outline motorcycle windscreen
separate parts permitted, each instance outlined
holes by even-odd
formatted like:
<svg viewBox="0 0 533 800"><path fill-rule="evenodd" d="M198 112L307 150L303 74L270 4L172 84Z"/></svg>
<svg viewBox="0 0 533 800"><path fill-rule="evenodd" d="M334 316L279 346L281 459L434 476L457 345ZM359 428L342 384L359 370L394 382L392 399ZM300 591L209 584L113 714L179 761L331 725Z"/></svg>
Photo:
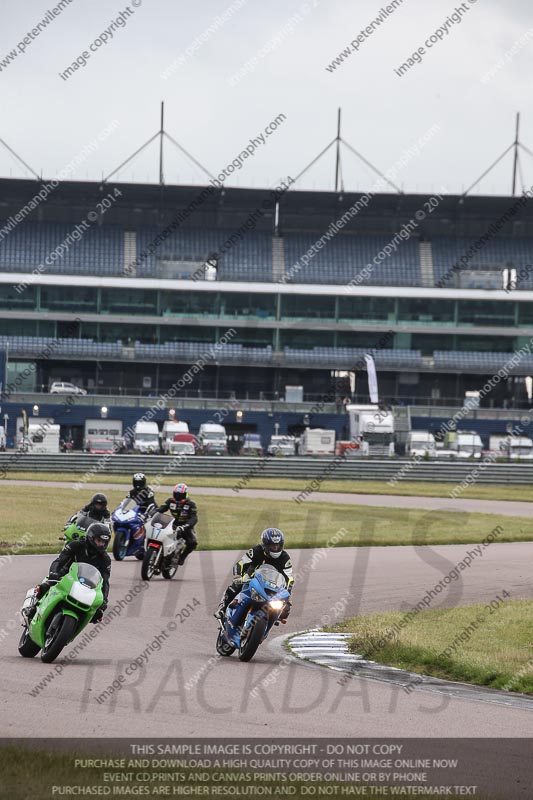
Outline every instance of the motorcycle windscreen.
<svg viewBox="0 0 533 800"><path fill-rule="evenodd" d="M132 498L125 498L122 503L120 508L123 512L130 511L136 512L137 508L137 502Z"/></svg>
<svg viewBox="0 0 533 800"><path fill-rule="evenodd" d="M81 529L86 530L92 524L97 521L89 516L84 512L80 512L77 517L76 522L76 526Z"/></svg>
<svg viewBox="0 0 533 800"><path fill-rule="evenodd" d="M90 588L96 588L102 579L101 574L97 568L89 564L80 563L77 565L78 579L79 582Z"/></svg>
<svg viewBox="0 0 533 800"><path fill-rule="evenodd" d="M273 593L277 593L286 587L286 582L282 574L272 566L264 564L255 571L255 576L260 576L267 590Z"/></svg>
<svg viewBox="0 0 533 800"><path fill-rule="evenodd" d="M150 522L154 525L158 523L161 524L163 528L167 527L169 523L173 522L173 516L157 512L151 517Z"/></svg>

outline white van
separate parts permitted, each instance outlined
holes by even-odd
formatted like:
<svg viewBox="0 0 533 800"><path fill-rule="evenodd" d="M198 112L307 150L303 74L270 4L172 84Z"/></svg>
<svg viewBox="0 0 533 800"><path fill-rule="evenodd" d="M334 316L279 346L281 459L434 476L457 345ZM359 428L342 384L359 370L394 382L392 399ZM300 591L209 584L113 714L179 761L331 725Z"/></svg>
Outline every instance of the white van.
<svg viewBox="0 0 533 800"><path fill-rule="evenodd" d="M134 452L149 454L159 452L159 429L157 423L140 420L135 424L133 442L133 448Z"/></svg>
<svg viewBox="0 0 533 800"><path fill-rule="evenodd" d="M164 422L161 434L161 449L163 453L168 454L171 452L171 445L174 441L174 436L179 433L189 433L189 427L186 422L178 421L168 420Z"/></svg>
<svg viewBox="0 0 533 800"><path fill-rule="evenodd" d="M406 456L412 456L436 458L437 453L436 448L436 444L434 436L430 431L410 431L407 438L406 447Z"/></svg>
<svg viewBox="0 0 533 800"><path fill-rule="evenodd" d="M199 430L198 438L200 451L204 455L227 455L227 436L224 426L214 423L202 423Z"/></svg>

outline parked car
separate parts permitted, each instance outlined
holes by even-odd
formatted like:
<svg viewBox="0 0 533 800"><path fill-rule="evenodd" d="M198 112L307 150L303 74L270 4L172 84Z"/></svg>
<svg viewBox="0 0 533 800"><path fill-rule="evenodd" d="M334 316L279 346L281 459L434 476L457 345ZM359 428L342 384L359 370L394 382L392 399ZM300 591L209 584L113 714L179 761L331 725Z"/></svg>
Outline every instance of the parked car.
<svg viewBox="0 0 533 800"><path fill-rule="evenodd" d="M67 382L53 382L50 387L49 393L54 394L81 395L86 395L88 391L71 383Z"/></svg>
<svg viewBox="0 0 533 800"><path fill-rule="evenodd" d="M296 442L295 437L287 435L273 435L270 440L270 442L267 453L274 456L294 456L296 453Z"/></svg>
<svg viewBox="0 0 533 800"><path fill-rule="evenodd" d="M174 455L195 455L196 451L196 437L190 433L178 433L173 436L173 441L169 443L167 453Z"/></svg>

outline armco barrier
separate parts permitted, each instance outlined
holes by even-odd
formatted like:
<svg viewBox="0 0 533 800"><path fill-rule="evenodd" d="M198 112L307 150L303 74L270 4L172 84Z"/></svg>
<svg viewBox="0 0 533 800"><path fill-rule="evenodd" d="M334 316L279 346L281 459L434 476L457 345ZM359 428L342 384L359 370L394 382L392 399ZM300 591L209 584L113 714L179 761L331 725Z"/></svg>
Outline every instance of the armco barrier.
<svg viewBox="0 0 533 800"><path fill-rule="evenodd" d="M422 461L411 466L408 459L381 460L364 458L346 459L333 463L333 459L308 457L281 458L213 457L190 456L179 459L175 456L115 455L110 457L82 454L66 454L42 455L8 452L0 453L0 478L9 477L9 472L24 472L71 473L73 482L79 482L87 472L130 475L137 471L144 471L150 476L169 476L162 482L170 484L181 475L198 476L234 477L236 485L250 477L270 477L295 478L306 483L313 478L388 481L396 478L400 481L415 481L459 483L472 474L477 482L487 484L533 484L533 463L506 463L470 461Z"/></svg>

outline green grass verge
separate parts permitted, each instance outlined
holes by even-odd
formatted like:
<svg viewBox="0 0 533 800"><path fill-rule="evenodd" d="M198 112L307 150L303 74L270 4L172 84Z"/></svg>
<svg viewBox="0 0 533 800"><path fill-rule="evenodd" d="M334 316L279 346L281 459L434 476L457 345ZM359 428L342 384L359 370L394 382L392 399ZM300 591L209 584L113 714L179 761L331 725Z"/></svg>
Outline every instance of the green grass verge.
<svg viewBox="0 0 533 800"><path fill-rule="evenodd" d="M351 618L326 630L354 634L349 641L350 650L372 660L425 675L533 695L533 636L531 622L533 611L533 601L505 599L502 591L496 593L503 601L455 608L422 611L413 618L406 619L406 612L389 612ZM394 629L399 623L404 625L400 630Z"/></svg>
<svg viewBox="0 0 533 800"><path fill-rule="evenodd" d="M455 484L450 483L404 481L393 486L384 481L371 481L325 480L317 491L362 494L438 497L447 497ZM518 501L533 502L533 485L475 485L467 487L460 498ZM223 488L232 488L238 484L239 479L235 477L197 476L178 475L165 477L162 485L172 485L178 478L192 486L205 486ZM274 489L300 492L309 481L304 475L301 480L280 478L253 478L247 483L245 488L254 489ZM73 484L82 479L83 473L9 472L7 479L35 481L55 481L68 482ZM99 473L90 476L87 484L89 488L103 483L116 484L130 484L131 474L122 475ZM147 473L150 481L155 477Z"/></svg>
<svg viewBox="0 0 533 800"><path fill-rule="evenodd" d="M260 530L273 524L284 530L288 549L327 546L335 536L337 546L371 546L480 543L497 525L501 526L495 541L502 542L533 540L533 523L529 518L507 517L492 514L462 513L345 505L330 503L296 503L290 500L272 502L269 498L199 496L198 500L199 514L198 536L200 549L246 549L257 542ZM34 486L11 485L4 490L5 501L2 511L2 532L0 536L0 554L19 553L54 553L60 549L59 535L67 518L89 500L92 492L77 492L71 489ZM111 490L107 492L110 509L115 508L124 497L124 490Z"/></svg>

